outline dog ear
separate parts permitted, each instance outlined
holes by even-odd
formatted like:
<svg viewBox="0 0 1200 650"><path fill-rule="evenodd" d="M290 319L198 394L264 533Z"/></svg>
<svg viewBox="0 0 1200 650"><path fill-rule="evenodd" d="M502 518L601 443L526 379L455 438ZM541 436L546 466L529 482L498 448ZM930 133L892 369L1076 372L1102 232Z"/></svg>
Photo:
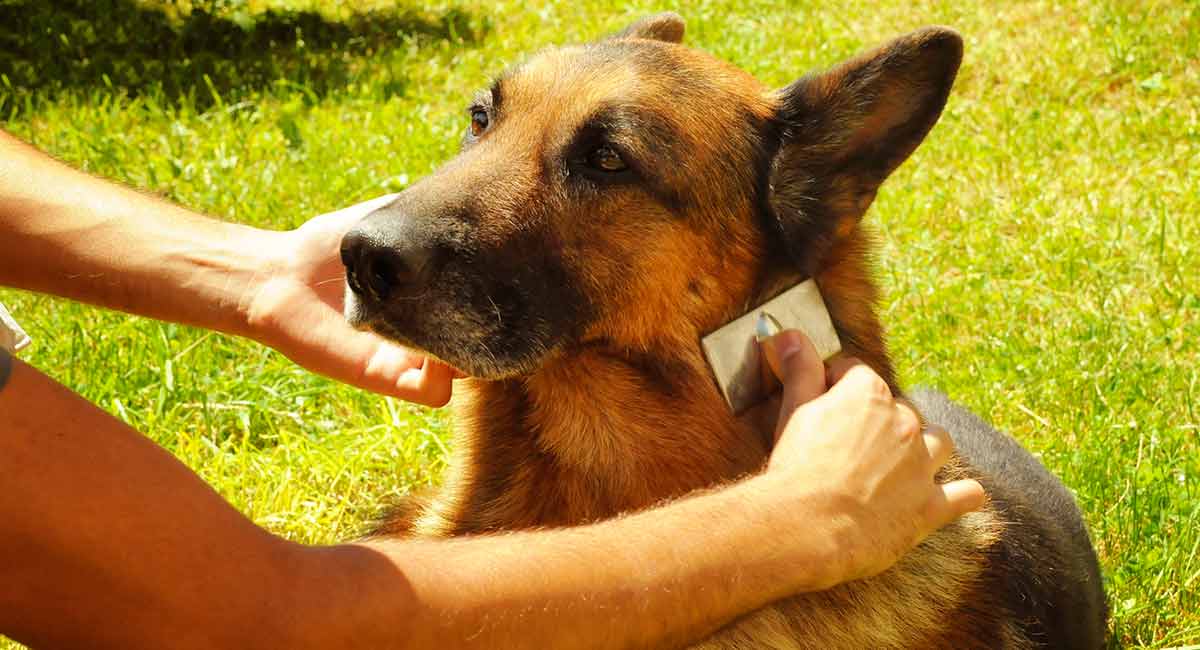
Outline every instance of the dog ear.
<svg viewBox="0 0 1200 650"><path fill-rule="evenodd" d="M685 21L679 14L672 12L663 12L642 18L609 38L614 39L622 39L629 38L655 40L673 43L681 43L685 32Z"/></svg>
<svg viewBox="0 0 1200 650"><path fill-rule="evenodd" d="M779 147L770 165L767 194L768 207L779 224L787 252L810 276L816 271L829 248L837 239L850 233L870 205L881 183L912 153L940 117L962 57L962 39L956 32L942 28L925 28L821 73L806 76L778 92Z"/></svg>

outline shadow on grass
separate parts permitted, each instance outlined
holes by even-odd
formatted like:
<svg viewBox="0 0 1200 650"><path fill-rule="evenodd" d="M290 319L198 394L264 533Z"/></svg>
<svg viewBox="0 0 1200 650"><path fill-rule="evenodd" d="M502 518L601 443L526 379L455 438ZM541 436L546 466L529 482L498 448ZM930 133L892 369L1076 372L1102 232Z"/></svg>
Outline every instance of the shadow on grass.
<svg viewBox="0 0 1200 650"><path fill-rule="evenodd" d="M122 93L132 96L152 95L171 104L183 100L201 109L276 85L292 86L314 101L337 89L362 81L383 98L405 92L406 80L403 67L389 52L405 48L410 40L445 40L467 46L479 40L490 25L458 8L435 13L408 7L354 13L334 19L317 12L273 9L252 13L243 9L174 11L176 5L132 0L0 0L0 120L31 107L38 97L49 97L75 89Z"/></svg>

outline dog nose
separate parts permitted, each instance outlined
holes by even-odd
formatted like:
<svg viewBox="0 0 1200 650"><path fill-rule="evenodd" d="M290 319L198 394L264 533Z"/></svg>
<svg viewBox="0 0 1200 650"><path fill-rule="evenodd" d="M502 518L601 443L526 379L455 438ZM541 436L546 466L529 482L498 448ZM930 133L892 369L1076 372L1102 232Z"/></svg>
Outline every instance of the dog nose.
<svg viewBox="0 0 1200 650"><path fill-rule="evenodd" d="M424 270L428 256L418 249L408 249L388 241L375 233L368 223L358 225L345 235L341 244L341 258L346 270L348 286L358 295L381 301L410 289L417 284L419 274Z"/></svg>

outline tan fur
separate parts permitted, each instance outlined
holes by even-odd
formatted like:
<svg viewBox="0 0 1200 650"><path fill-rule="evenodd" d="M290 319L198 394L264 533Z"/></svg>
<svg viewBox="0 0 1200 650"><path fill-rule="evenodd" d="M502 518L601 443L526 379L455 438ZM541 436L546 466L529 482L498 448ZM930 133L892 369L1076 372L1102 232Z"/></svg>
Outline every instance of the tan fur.
<svg viewBox="0 0 1200 650"><path fill-rule="evenodd" d="M949 618L958 609L961 599L972 592L983 566L980 555L964 550L989 543L998 534L988 513L977 513L930 538L884 575L818 593L799 596L750 615L696 647L704 650L754 648L790 649L933 648L966 648L971 647L1022 648L1022 640L1000 629L994 639L957 636Z"/></svg>

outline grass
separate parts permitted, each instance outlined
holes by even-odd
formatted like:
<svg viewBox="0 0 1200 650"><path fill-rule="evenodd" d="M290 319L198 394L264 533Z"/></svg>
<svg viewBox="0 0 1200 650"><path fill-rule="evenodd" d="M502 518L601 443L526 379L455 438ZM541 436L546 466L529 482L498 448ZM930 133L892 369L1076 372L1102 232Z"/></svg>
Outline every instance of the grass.
<svg viewBox="0 0 1200 650"><path fill-rule="evenodd" d="M880 269L892 346L906 383L938 385L1024 442L1077 493L1102 558L1112 607L1112 647L1174 647L1200 643L1200 152L1200 5L1184 0L1021 1L824 3L712 0L678 8L689 21L688 41L779 85L911 28L936 22L957 27L967 39L966 60L945 116L928 141L885 187L869 215L883 241ZM407 185L453 154L470 94L507 65L547 45L588 40L652 11L676 7L640 0L614 4L597 0L439 4L420 8L365 2L230 0L191 7L112 0L100 3L0 1L0 126L83 169L137 186L220 217L275 228L293 227L313 215ZM329 542L355 535L386 500L436 481L445 458L448 416L350 390L299 371L279 356L250 343L11 291L0 291L38 340L28 359L181 457L241 510L278 534L309 542Z"/></svg>

